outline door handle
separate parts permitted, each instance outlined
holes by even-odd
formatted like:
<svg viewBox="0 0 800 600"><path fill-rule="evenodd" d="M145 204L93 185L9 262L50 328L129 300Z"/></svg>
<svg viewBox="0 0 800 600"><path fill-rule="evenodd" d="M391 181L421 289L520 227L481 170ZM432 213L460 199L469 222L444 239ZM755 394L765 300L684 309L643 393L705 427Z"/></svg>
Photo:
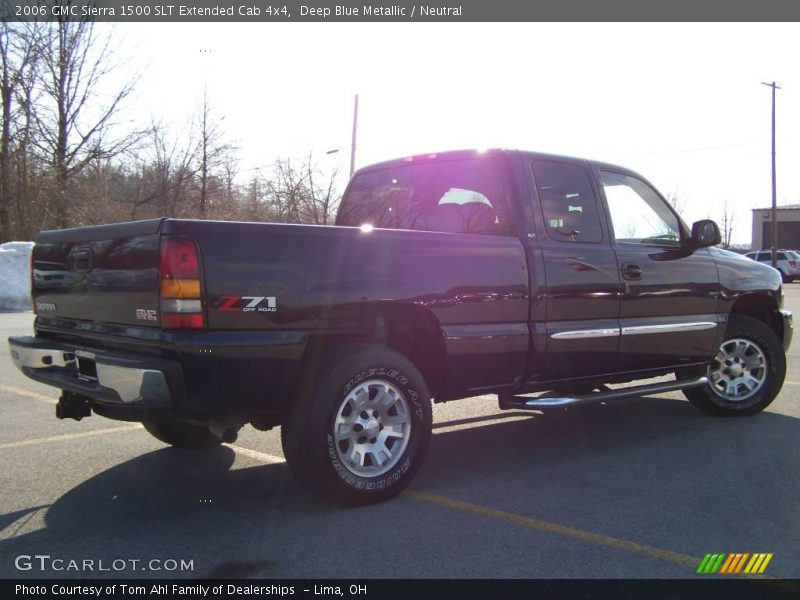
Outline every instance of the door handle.
<svg viewBox="0 0 800 600"><path fill-rule="evenodd" d="M621 269L623 277L626 279L640 279L642 275L642 271L641 267L637 264L631 263L627 263L622 265Z"/></svg>

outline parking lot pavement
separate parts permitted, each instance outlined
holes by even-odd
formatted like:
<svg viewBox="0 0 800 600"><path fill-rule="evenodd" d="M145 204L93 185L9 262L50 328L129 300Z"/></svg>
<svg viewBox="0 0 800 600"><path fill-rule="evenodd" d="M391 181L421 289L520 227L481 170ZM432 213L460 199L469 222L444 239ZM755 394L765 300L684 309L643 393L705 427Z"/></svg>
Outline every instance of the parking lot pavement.
<svg viewBox="0 0 800 600"><path fill-rule="evenodd" d="M677 392L543 414L499 410L492 396L435 406L434 436L426 463L410 489L391 502L358 509L340 509L317 500L298 488L283 462L278 430L262 433L247 426L235 444L197 453L167 448L136 425L92 417L79 422L54 419L55 390L26 379L13 368L6 344L0 344L0 514L0 577L167 577L436 578L691 578L706 552L773 552L766 576L800 578L800 514L797 510L800 425L800 341L789 350L787 384L768 411L746 419L716 419L702 416ZM17 570L18 557L38 554L54 559L95 561L90 571ZM30 332L32 314L0 314L0 337ZM789 284L785 306L800 315L800 284Z"/></svg>

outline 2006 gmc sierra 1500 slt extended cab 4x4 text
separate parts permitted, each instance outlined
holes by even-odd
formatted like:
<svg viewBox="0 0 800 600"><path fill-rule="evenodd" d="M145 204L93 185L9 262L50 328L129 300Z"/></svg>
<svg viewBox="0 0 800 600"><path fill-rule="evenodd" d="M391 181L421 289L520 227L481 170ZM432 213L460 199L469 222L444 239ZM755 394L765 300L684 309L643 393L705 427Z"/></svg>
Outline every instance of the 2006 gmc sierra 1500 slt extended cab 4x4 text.
<svg viewBox="0 0 800 600"><path fill-rule="evenodd" d="M431 403L496 393L502 408L541 409L679 389L701 410L712 415L749 415L765 409L781 390L792 333L791 314L782 309L781 275L775 270L716 247L721 237L713 221L698 221L690 230L647 180L627 169L597 162L529 152L494 150L430 154L368 166L355 173L346 190L334 226L322 226L162 219L41 232L31 255L35 337L11 337L12 358L26 376L62 390L56 416L77 419L93 414L139 422L160 441L183 448L203 448L234 441L244 423L265 430L279 425L287 464L302 486L344 505L383 501L402 491L421 466L431 434ZM607 386L657 377L661 380L613 389Z"/></svg>

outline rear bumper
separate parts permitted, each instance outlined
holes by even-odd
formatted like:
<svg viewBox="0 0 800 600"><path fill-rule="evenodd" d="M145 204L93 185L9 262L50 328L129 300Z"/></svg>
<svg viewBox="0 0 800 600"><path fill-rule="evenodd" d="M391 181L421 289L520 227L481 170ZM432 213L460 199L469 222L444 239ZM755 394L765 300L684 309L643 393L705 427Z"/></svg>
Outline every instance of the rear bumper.
<svg viewBox="0 0 800 600"><path fill-rule="evenodd" d="M115 352L111 354L98 349L81 347L56 341L28 336L9 337L9 344L12 358L16 366L27 376L34 380L87 398L101 404L146 408L166 408L172 406L180 394L178 383L183 379L182 370L179 362L150 357L144 357Z"/></svg>
<svg viewBox="0 0 800 600"><path fill-rule="evenodd" d="M83 339L72 333L64 335L62 330L41 331L38 326L36 336L10 337L9 342L12 358L19 369L31 379L78 395L88 400L94 412L110 418L135 421L166 414L202 421L221 414L280 414L285 410L296 386L307 337L306 332L287 331L265 332L223 331L162 332L157 342L95 336Z"/></svg>
<svg viewBox="0 0 800 600"><path fill-rule="evenodd" d="M782 340L784 351L788 351L793 337L793 320L792 313L787 310L778 310L779 314L782 320Z"/></svg>

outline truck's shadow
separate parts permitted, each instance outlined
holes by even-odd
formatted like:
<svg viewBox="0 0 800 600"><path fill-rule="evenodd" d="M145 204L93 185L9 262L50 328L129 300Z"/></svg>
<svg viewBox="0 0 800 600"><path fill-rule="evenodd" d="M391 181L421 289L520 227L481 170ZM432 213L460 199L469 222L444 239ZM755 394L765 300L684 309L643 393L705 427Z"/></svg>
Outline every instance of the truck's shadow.
<svg viewBox="0 0 800 600"><path fill-rule="evenodd" d="M618 511L627 511L632 527L646 513L657 521L648 526L667 527L699 511L707 521L736 513L743 529L762 527L771 515L795 515L800 486L797 473L800 420L770 412L743 419L716 419L703 416L686 402L659 398L640 398L517 419L495 415L491 421L438 423L424 468L412 486L416 489L513 511L522 506L539 517L568 523L570 509L595 511L598 521L620 518ZM0 553L8 558L37 551L85 556L190 556L203 565L194 575L269 575L271 560L288 552L296 555L298 544L313 552L319 538L336 537L337 529L407 511L421 512L416 500L406 499L357 510L343 510L313 498L298 488L284 463L231 470L236 454L229 447L194 453L166 448L124 462L91 478L66 493L47 509L44 528L0 542ZM235 548L259 557L258 568L230 561L225 549ZM5 559L0 576L20 576ZM49 576L78 576L82 573L54 573ZM282 577L298 573L281 568Z"/></svg>

